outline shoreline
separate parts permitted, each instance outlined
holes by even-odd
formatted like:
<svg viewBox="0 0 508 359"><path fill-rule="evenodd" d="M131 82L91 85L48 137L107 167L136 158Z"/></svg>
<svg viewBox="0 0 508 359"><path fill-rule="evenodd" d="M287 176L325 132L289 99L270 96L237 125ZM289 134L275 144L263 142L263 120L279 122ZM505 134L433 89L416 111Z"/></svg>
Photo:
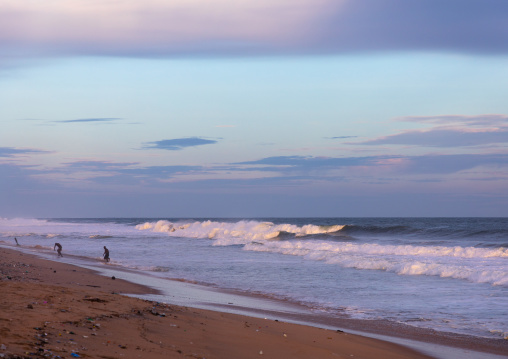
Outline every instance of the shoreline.
<svg viewBox="0 0 508 359"><path fill-rule="evenodd" d="M481 354L494 357L503 357L506 353L508 346L506 341L500 341L435 332L401 325L397 327L384 321L369 321L343 318L339 320L335 319L331 321L321 320L313 313L305 313L299 307L292 311L281 312L280 308L287 308L288 304L281 301L270 301L263 297L262 301L273 304L272 312L269 308L259 309L252 301L261 300L255 296L241 295L212 288L207 288L186 282L170 281L184 291L182 303L169 300L163 302L170 302L169 306L175 309L175 303L188 311L191 306L192 310L201 313L235 317L244 322L255 320L268 321L274 323L302 327L306 330L327 330L322 328L328 328L327 333L341 333L348 337L360 338L368 341L375 337L382 339L384 344L394 345L394 348L403 348L409 350L408 358L428 357L413 350L401 347L394 343L415 347L412 341L418 340L419 347L427 353L431 352L434 345L434 351L449 349L458 358L461 351L467 351L471 358L475 358L471 350ZM129 280L129 275L122 275L126 280L119 279L111 280L112 276L98 273L112 270L106 266L96 269L77 267L67 263L41 258L34 253L29 253L0 246L4 258L4 249L12 257L21 256L23 262L29 263L32 269L34 265L46 268L55 268L58 272L66 271L69 276L58 281L46 277L20 278L21 282L40 283L61 286L86 291L102 291L106 288L114 293L129 293L129 297L121 296L127 298L132 296L151 299L156 302L164 293L150 286L141 286L138 281ZM232 301L222 304L203 301L202 305L197 305L196 297L189 296L191 286L194 289L200 287L205 293L198 293L197 297L216 294ZM274 318L280 318L273 320L262 319L267 313ZM112 272L128 273L129 271L116 268ZM236 306L235 302L241 296L245 301ZM446 347L435 347L435 343ZM390 337L379 335L389 333ZM2 278L0 284L7 282ZM455 352L451 347L458 348ZM341 331L336 330L341 327Z"/></svg>

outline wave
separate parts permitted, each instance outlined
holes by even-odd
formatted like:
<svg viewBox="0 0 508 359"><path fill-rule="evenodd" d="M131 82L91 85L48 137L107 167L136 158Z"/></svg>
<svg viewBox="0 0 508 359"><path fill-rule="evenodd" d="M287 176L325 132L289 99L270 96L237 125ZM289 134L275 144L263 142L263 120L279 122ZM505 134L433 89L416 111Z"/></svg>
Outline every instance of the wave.
<svg viewBox="0 0 508 359"><path fill-rule="evenodd" d="M364 225L344 225L344 232L351 233L386 234L412 234L418 231L412 227L408 226L398 225L386 226Z"/></svg>
<svg viewBox="0 0 508 359"><path fill-rule="evenodd" d="M125 238L131 235L137 235L138 231L131 225L127 225L120 223L113 223L107 219L103 220L97 219L93 221L89 220L81 220L76 219L70 220L59 220L55 219L51 220L42 219L6 219L2 218L0 221L0 237L16 237L19 239L25 237L32 237L34 239L41 238L53 240L57 239L62 240L68 239L72 240L91 239Z"/></svg>
<svg viewBox="0 0 508 359"><path fill-rule="evenodd" d="M103 239L114 238L113 236L109 235L91 235L87 238L94 239Z"/></svg>
<svg viewBox="0 0 508 359"><path fill-rule="evenodd" d="M305 241L283 241L279 242L252 243L245 245L244 250L275 253L286 255L302 256L309 260L320 261L349 268L387 271L402 275L427 275L463 279L478 283L488 283L495 285L508 286L508 272L505 261L508 257L508 249L504 248L489 249L485 248L463 247L451 247L431 246L427 247L404 245L399 246L371 244L361 244Z"/></svg>
<svg viewBox="0 0 508 359"><path fill-rule="evenodd" d="M389 224L379 225L353 224L349 224L344 227L341 233L349 235L376 236L375 237L391 236L402 237L406 239L415 238L424 238L432 240L452 239L489 240L493 240L498 241L508 237L508 229L505 224L495 223L470 223L466 220L459 220L441 219L432 224L432 221L423 221L418 224L418 219L407 225ZM482 228L482 226L492 226L492 227Z"/></svg>
<svg viewBox="0 0 508 359"><path fill-rule="evenodd" d="M187 238L206 238L216 240L218 245L227 245L229 240L231 245L238 244L246 244L252 241L295 239L303 237L318 240L324 239L355 242L359 240L376 241L383 242L388 240L394 243L411 243L415 245L432 246L440 244L444 246L462 245L466 240L469 246L484 248L507 248L505 240L508 236L508 230L505 225L496 223L490 228L482 228L488 224L471 224L466 221L456 222L450 221L442 223L442 220L430 221L415 221L398 225L396 219L386 223L342 224L330 224L326 225L304 224L299 225L284 223L275 224L269 221L241 220L236 222L206 221L192 221L172 222L168 220L159 220L139 224L134 227L141 231L149 231Z"/></svg>
<svg viewBox="0 0 508 359"><path fill-rule="evenodd" d="M164 220L160 220L156 222L147 222L137 225L135 228L142 231L147 230L155 232L165 232L170 235L189 238L206 238L220 241L225 239L225 243L217 242L218 245L233 244L245 244L253 241L278 239L286 237L290 234L295 237L303 237L312 235L327 234L340 231L345 226L341 225L332 225L322 226L309 224L301 226L290 224L275 224L271 222L261 222L248 220L235 222L198 221L185 223L175 223Z"/></svg>
<svg viewBox="0 0 508 359"><path fill-rule="evenodd" d="M230 222L208 221L183 222L177 223L162 220L154 222L147 222L135 226L137 230L160 232L176 237L212 239L215 246L243 245L243 249L247 251L267 252L287 255L300 256L312 261L323 261L329 264L350 268L385 271L403 275L423 275L462 279L477 283L487 283L494 285L508 286L508 271L505 266L508 255L508 247L480 247L463 245L449 246L437 244L435 239L428 241L425 245L384 243L380 241L364 243L344 240L350 238L348 232L360 231L372 233L403 233L408 235L419 232L409 226L388 226L384 227L370 226L335 225L322 226L309 224L299 226L291 224L275 224L271 222L247 221ZM436 241L440 243L447 241Z"/></svg>
<svg viewBox="0 0 508 359"><path fill-rule="evenodd" d="M14 218L10 219L6 218L0 218L0 226L7 225L11 227L17 227L38 226L43 226L47 225L48 221L44 219L26 218Z"/></svg>

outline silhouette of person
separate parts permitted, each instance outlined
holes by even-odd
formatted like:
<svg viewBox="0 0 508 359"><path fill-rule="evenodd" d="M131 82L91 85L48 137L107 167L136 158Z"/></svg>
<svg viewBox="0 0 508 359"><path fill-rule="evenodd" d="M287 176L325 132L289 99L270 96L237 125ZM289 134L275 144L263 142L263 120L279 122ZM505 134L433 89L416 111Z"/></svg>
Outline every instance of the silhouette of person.
<svg viewBox="0 0 508 359"><path fill-rule="evenodd" d="M108 262L110 261L109 255L109 251L105 245L104 247L104 251L103 256L105 261Z"/></svg>
<svg viewBox="0 0 508 359"><path fill-rule="evenodd" d="M62 250L62 245L59 243L55 243L54 247L54 251L56 247L57 248L58 256L64 257L63 256L61 252Z"/></svg>
<svg viewBox="0 0 508 359"><path fill-rule="evenodd" d="M14 239L16 243L17 246L21 245L18 243L16 236Z"/></svg>

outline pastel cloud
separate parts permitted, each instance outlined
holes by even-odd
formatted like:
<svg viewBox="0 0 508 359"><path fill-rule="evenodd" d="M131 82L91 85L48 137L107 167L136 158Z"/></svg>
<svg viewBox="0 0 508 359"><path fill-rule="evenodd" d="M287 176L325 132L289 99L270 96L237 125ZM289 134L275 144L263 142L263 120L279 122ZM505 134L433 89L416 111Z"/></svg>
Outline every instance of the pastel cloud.
<svg viewBox="0 0 508 359"><path fill-rule="evenodd" d="M425 131L409 131L402 133L384 137L359 143L367 145L380 145L384 144L399 145L406 145L430 147L461 147L485 145L489 145L503 143L508 143L508 130L486 131L449 130L443 129L433 129Z"/></svg>
<svg viewBox="0 0 508 359"><path fill-rule="evenodd" d="M144 0L48 0L43 2L35 0L4 0L0 6L0 56L9 57L80 55L150 56L199 55L227 55L329 53L414 50L433 51L456 51L470 53L508 53L508 3L504 0L411 0L218 0L211 2L200 0Z"/></svg>
<svg viewBox="0 0 508 359"><path fill-rule="evenodd" d="M396 121L405 122L430 123L441 125L455 125L462 126L466 125L471 126L479 126L483 127L487 126L496 128L500 126L503 127L508 127L508 115L500 114L485 114L481 115L472 116L458 115L448 115L426 116L408 116L395 119Z"/></svg>
<svg viewBox="0 0 508 359"><path fill-rule="evenodd" d="M260 160L238 163L242 165L253 165L257 167L248 167L244 170L260 170L276 172L283 174L294 173L305 173L310 174L314 171L319 170L319 176L326 177L324 172L345 168L351 169L356 168L376 170L382 168L387 172L403 175L438 174L449 174L484 166L508 167L508 155L504 154L470 155L431 155L413 156L379 156L328 158L305 156L281 156L264 158ZM259 167L259 165L266 165L266 167Z"/></svg>
<svg viewBox="0 0 508 359"><path fill-rule="evenodd" d="M45 151L34 149L23 149L8 147L0 147L0 158L3 157L11 157L21 155L36 154L40 154L47 153L47 151Z"/></svg>
<svg viewBox="0 0 508 359"><path fill-rule="evenodd" d="M309 170L318 168L322 169L327 168L336 168L348 166L359 166L364 165L374 160L374 157L347 157L341 158L323 157L301 156L277 156L273 157L269 157L253 161L240 162L239 165L258 165L279 166L280 171L297 169L302 170Z"/></svg>
<svg viewBox="0 0 508 359"><path fill-rule="evenodd" d="M2 197L7 196L12 194L12 190L17 189L23 189L26 191L27 187L32 189L38 187L39 182L33 179L31 175L39 174L42 172L35 170L29 166L22 166L11 164L4 164L0 163L0 185L2 189Z"/></svg>
<svg viewBox="0 0 508 359"><path fill-rule="evenodd" d="M104 185L140 185L141 183L154 185L160 180L167 180L181 174L187 174L201 171L203 167L197 166L183 166L179 165L169 166L149 166L143 167L138 163L127 163L100 161L77 161L64 164L60 171L71 175L77 173L85 173L87 180Z"/></svg>
<svg viewBox="0 0 508 359"><path fill-rule="evenodd" d="M94 123L109 122L120 120L120 118L86 118L82 119L64 120L58 121L54 121L52 122L63 123L87 123L92 122Z"/></svg>
<svg viewBox="0 0 508 359"><path fill-rule="evenodd" d="M228 51L236 47L248 52L261 47L275 49L284 42L306 37L316 19L326 12L330 0L279 0L275 2L270 0L218 0L211 2L196 0L147 0L142 2L134 0L115 1L73 0L54 0L42 2L34 0L17 1L7 0L0 5L0 44L55 54L108 54L159 55L163 54Z"/></svg>
<svg viewBox="0 0 508 359"><path fill-rule="evenodd" d="M437 0L350 0L331 19L325 31L332 36L324 35L322 46L333 51L395 51L399 50L414 51L444 51L474 53L508 53L508 31L506 25L508 21L508 2L501 0L449 0L445 1Z"/></svg>
<svg viewBox="0 0 508 359"><path fill-rule="evenodd" d="M137 164L135 163L124 163L101 161L73 161L75 162L64 163L64 168L73 170L73 171L77 170L96 171L112 171L126 168L126 167Z"/></svg>
<svg viewBox="0 0 508 359"><path fill-rule="evenodd" d="M355 144L372 145L407 145L429 147L464 147L488 145L501 144L508 144L508 116L498 114L496 115L464 116L458 115L411 117L399 118L398 121L425 123L433 125L433 127L420 130L414 130L404 131L400 133L357 143Z"/></svg>
<svg viewBox="0 0 508 359"><path fill-rule="evenodd" d="M204 145L215 144L219 141L215 140L205 139L197 137L188 137L190 138L167 139L158 141L150 142L145 145L144 149L159 149L175 151L176 150L181 150L187 147L194 147Z"/></svg>
<svg viewBox="0 0 508 359"><path fill-rule="evenodd" d="M504 168L508 168L508 155L504 154L489 154L483 155L479 154L475 155L469 154L460 154L458 155L429 155L409 157L405 158L403 163L401 163L400 170L405 173L414 175L425 174L450 174L481 167ZM483 177L489 177L488 174Z"/></svg>
<svg viewBox="0 0 508 359"><path fill-rule="evenodd" d="M508 166L508 154L446 155L432 155L401 156L329 157L297 156L282 156L261 158L259 160L205 167L180 165L164 166L144 166L140 163L132 162L118 162L93 160L68 162L52 169L41 169L37 167L0 163L0 183L6 188L24 190L28 186L35 190L47 190L61 188L61 184L65 182L67 188L75 188L85 192L96 186L107 188L112 194L134 189L138 194L159 189L166 191L183 190L199 191L218 190L226 192L235 188L245 190L247 186L254 188L269 190L273 185L282 185L290 191L292 187L315 188L324 183L356 183L359 188L375 183L388 185L402 181L417 182L445 182L457 176L463 179L477 182L481 180L500 181L506 180L504 175Z"/></svg>
<svg viewBox="0 0 508 359"><path fill-rule="evenodd" d="M353 136L347 135L345 136L340 136L328 137L324 137L324 139L332 139L330 140L344 139L355 138L359 136Z"/></svg>

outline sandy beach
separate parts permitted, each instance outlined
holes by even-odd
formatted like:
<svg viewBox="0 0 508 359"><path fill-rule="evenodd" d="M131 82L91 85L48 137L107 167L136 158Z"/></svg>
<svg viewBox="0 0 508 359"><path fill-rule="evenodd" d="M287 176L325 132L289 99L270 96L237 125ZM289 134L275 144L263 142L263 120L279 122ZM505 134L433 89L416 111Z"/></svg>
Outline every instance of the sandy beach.
<svg viewBox="0 0 508 359"><path fill-rule="evenodd" d="M98 275L92 271L67 264L44 260L28 254L2 248L0 268L0 358L32 358L37 357L60 358L86 357L91 358L350 358L430 358L425 355L399 345L335 330L329 330L277 321L164 304L125 296L120 293L151 293L152 289L116 278L110 278Z"/></svg>

